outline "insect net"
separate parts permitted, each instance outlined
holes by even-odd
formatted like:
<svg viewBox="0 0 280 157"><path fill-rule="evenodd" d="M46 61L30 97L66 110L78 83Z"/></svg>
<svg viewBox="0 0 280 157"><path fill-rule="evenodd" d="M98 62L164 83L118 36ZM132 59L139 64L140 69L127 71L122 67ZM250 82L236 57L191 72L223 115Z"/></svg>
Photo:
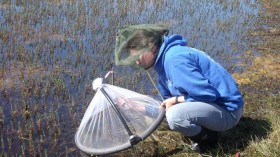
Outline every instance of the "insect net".
<svg viewBox="0 0 280 157"><path fill-rule="evenodd" d="M93 83L93 87L97 91L86 111L75 136L75 141L77 146L86 153L94 155L102 155L117 152L128 148L149 136L157 127L161 122L164 116L164 112L160 107L159 109L160 102L151 97L144 95L119 87L107 84L103 84L101 79L96 79Z"/></svg>
<svg viewBox="0 0 280 157"><path fill-rule="evenodd" d="M125 26L119 30L116 37L115 50L115 61L116 65L128 65L135 68L140 68L136 64L136 60L139 59L140 55L150 50L151 46L155 45L158 46L162 43L163 39L163 35L168 34L169 30L168 30L167 26L159 24L138 24L140 25L135 25ZM131 55L128 50L130 49L134 49L138 51L140 53Z"/></svg>

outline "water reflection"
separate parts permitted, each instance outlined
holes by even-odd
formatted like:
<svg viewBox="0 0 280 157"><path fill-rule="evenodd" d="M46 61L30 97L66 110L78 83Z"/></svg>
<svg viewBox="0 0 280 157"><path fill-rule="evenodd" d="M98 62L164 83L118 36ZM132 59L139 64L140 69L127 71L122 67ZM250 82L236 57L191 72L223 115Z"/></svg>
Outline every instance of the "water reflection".
<svg viewBox="0 0 280 157"><path fill-rule="evenodd" d="M128 24L151 23L162 23L170 26L170 33L182 34L186 37L190 46L205 51L228 68L237 61L241 60L238 55L249 49L248 45L244 39L249 31L252 30L257 20L260 5L254 0L242 0L238 1L230 0L211 0L207 1L187 0L145 0L102 0L97 1L87 0L43 0L39 1L33 0L25 1L5 0L0 3L0 94L1 109L3 124L1 137L5 146L0 151L9 152L9 144L15 149L10 153L14 155L26 153L33 148L41 148L37 150L33 149L33 154L42 154L46 152L52 155L64 155L72 149L71 154L77 152L73 139L76 129L89 102L94 94L91 88L91 82L94 78L104 76L112 67L116 71L114 84L139 92L149 94L154 93L152 85L144 72L136 71L126 67L115 67L113 58L115 34L120 27ZM26 119L25 115L29 110L32 118ZM34 143L28 143L28 137ZM24 147L17 147L20 142Z"/></svg>
<svg viewBox="0 0 280 157"><path fill-rule="evenodd" d="M74 53L81 52L89 55L91 61L98 65L104 66L104 62L113 62L114 37L117 29L124 25L130 24L147 23L163 23L169 25L172 33L183 34L188 40L188 45L205 51L225 65L228 61L225 56L241 53L248 49L247 44L242 40L248 31L254 26L258 12L258 6L256 2L247 0L235 2L231 0L224 1L212 0L207 2L191 0L187 1L178 0L174 1L161 0L157 1L153 0L147 1L120 0L108 1L92 1L88 0L78 1L51 1L47 2L43 1L32 3L26 3L16 4L16 0L1 4L1 15L0 13L2 37L8 34L9 37L1 45L2 52L12 51L16 52L18 48L25 44L23 51L36 53L35 51L46 54L53 50L56 57L64 58ZM71 57L73 62L75 57Z"/></svg>

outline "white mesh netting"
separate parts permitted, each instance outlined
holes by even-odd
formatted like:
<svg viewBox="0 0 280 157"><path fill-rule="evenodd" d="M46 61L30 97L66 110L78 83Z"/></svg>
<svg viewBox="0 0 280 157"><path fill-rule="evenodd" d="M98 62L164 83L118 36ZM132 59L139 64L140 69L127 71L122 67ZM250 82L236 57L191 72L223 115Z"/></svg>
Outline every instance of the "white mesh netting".
<svg viewBox="0 0 280 157"><path fill-rule="evenodd" d="M81 122L75 137L76 145L83 151L89 154L94 154L98 155L111 153L127 149L134 144L129 141L132 135L144 139L152 133L160 123L164 116L163 110L159 108L160 102L151 97L144 95L119 87L107 84L101 84L88 107Z"/></svg>

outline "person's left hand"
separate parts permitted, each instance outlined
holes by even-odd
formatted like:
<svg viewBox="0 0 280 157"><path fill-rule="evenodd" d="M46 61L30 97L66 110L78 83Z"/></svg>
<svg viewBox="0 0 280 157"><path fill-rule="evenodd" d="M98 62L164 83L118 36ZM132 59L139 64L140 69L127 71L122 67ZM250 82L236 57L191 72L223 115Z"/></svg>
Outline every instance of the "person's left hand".
<svg viewBox="0 0 280 157"><path fill-rule="evenodd" d="M118 97L115 99L115 103L119 106L118 107L124 110L133 110L143 112L147 111L145 109L145 106L144 105L131 100L127 98L122 97Z"/></svg>
<svg viewBox="0 0 280 157"><path fill-rule="evenodd" d="M120 107L122 109L127 109L132 108L132 104L131 106L132 102L128 99L123 97L117 97L115 100L115 101L119 108Z"/></svg>
<svg viewBox="0 0 280 157"><path fill-rule="evenodd" d="M166 111L171 107L174 105L175 105L176 99L176 97L173 97L169 98L165 100L161 103L160 107L164 107L165 105Z"/></svg>

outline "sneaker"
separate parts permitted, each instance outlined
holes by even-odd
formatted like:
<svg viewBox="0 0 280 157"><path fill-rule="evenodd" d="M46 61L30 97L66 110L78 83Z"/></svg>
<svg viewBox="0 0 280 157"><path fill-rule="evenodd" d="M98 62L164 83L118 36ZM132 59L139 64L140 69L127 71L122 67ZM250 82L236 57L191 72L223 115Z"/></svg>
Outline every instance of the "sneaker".
<svg viewBox="0 0 280 157"><path fill-rule="evenodd" d="M201 149L198 143L193 143L190 147L191 150L198 153L201 153Z"/></svg>
<svg viewBox="0 0 280 157"><path fill-rule="evenodd" d="M212 131L205 128L202 128L201 132L199 134L192 137L188 137L193 143L190 148L192 150L199 153L203 152L212 147L217 145L218 143L218 132L216 131Z"/></svg>

